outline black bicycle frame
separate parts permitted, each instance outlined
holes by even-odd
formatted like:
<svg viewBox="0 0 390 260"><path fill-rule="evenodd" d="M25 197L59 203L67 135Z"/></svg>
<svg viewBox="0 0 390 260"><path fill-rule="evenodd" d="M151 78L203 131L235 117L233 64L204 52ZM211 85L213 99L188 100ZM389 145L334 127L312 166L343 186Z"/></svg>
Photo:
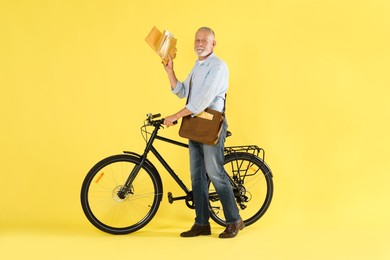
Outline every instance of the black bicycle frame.
<svg viewBox="0 0 390 260"><path fill-rule="evenodd" d="M188 189L186 185L182 181L172 168L169 165L153 145L155 139L163 141L168 143L186 148L189 148L189 145L184 143L160 136L157 133L161 126L160 122L152 125L155 127L147 143L146 147L142 156L132 152L125 151L125 153L132 154L139 157L141 159L140 164L134 167L123 187L118 193L119 198L124 198L127 194L131 192L131 184L136 177L139 171L142 167L147 160L147 156L150 150L158 160L181 188L185 192L186 196L182 196L174 198L169 193L169 202L172 203L173 201L185 199L189 207L191 207L188 201L193 199L191 195L192 191ZM250 146L246 146L228 147L225 149L225 153L228 154L234 153L236 151L245 151L247 154L250 150L257 154L261 151L263 151L263 158L264 156L264 150L253 145ZM233 191L235 195L239 195L236 183L232 179L230 176L228 176L229 180L233 187ZM211 200L216 199L217 195L216 191L212 193L208 193Z"/></svg>

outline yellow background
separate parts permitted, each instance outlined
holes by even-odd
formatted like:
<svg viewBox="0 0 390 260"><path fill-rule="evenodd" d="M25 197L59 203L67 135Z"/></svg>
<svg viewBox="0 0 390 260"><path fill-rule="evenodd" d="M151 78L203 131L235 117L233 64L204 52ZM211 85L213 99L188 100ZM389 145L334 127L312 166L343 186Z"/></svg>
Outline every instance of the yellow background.
<svg viewBox="0 0 390 260"><path fill-rule="evenodd" d="M72 259L76 256L99 259L118 256L172 259L180 259L197 255L229 259L253 257L268 259L384 259L390 258L389 159L390 73L390 2L386 0L326 0L176 1L172 0L160 1L44 1L0 0L0 7L0 134L1 159L0 200L0 255L2 259L19 259L23 256L44 259ZM197 28L206 25L215 29L217 41L216 54L226 61L230 70L230 84L227 107L230 130L234 133L226 145L256 144L266 149L266 160L274 173L275 193L270 209L260 221L241 232L235 240L221 241L215 237L224 229L213 224L213 236L186 240L177 235L191 226L194 212L180 202L170 205L165 198L155 219L141 231L125 236L112 236L98 231L84 218L79 201L81 184L86 173L101 158L127 150L142 152L144 143L139 129L147 112L169 114L181 108L185 103L170 93L168 81L160 61L143 39L154 25L172 32L178 40L175 67L178 78L185 79L196 58L193 52L193 37ZM161 145L169 160L188 184L188 160L186 151ZM165 172L161 171L165 192L182 195ZM165 136L177 138L177 126L161 131Z"/></svg>

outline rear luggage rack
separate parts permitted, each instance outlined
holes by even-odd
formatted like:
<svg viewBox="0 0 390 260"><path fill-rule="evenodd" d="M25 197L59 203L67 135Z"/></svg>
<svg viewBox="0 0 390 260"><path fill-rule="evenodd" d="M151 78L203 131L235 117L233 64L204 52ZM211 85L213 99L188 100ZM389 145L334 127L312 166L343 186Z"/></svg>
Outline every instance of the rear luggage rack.
<svg viewBox="0 0 390 260"><path fill-rule="evenodd" d="M237 153L249 153L255 156L261 158L265 163L265 151L264 149L259 147L256 145L247 145L245 146L233 146L225 147L224 150L225 155L227 155Z"/></svg>

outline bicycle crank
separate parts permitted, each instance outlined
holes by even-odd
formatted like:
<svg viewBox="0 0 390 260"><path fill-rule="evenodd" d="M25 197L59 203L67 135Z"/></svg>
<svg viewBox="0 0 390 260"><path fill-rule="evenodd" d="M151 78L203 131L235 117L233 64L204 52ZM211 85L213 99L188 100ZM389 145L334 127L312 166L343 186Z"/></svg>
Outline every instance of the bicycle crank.
<svg viewBox="0 0 390 260"><path fill-rule="evenodd" d="M186 196L174 197L173 198L173 194L170 192L168 192L168 201L171 205L174 201L181 200L185 200L186 206L192 209L196 209L195 208L193 200L192 192L189 192Z"/></svg>

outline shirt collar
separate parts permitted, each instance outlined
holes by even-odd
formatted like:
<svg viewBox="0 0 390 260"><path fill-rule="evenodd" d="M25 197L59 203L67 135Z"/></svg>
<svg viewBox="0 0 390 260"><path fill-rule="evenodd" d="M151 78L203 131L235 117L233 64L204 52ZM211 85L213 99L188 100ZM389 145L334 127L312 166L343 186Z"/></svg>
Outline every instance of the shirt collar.
<svg viewBox="0 0 390 260"><path fill-rule="evenodd" d="M204 60L203 61L201 64L199 60L196 61L197 66L198 65L204 65L202 64L206 65L209 65L211 61L211 58L216 56L214 55L216 54L212 53Z"/></svg>

